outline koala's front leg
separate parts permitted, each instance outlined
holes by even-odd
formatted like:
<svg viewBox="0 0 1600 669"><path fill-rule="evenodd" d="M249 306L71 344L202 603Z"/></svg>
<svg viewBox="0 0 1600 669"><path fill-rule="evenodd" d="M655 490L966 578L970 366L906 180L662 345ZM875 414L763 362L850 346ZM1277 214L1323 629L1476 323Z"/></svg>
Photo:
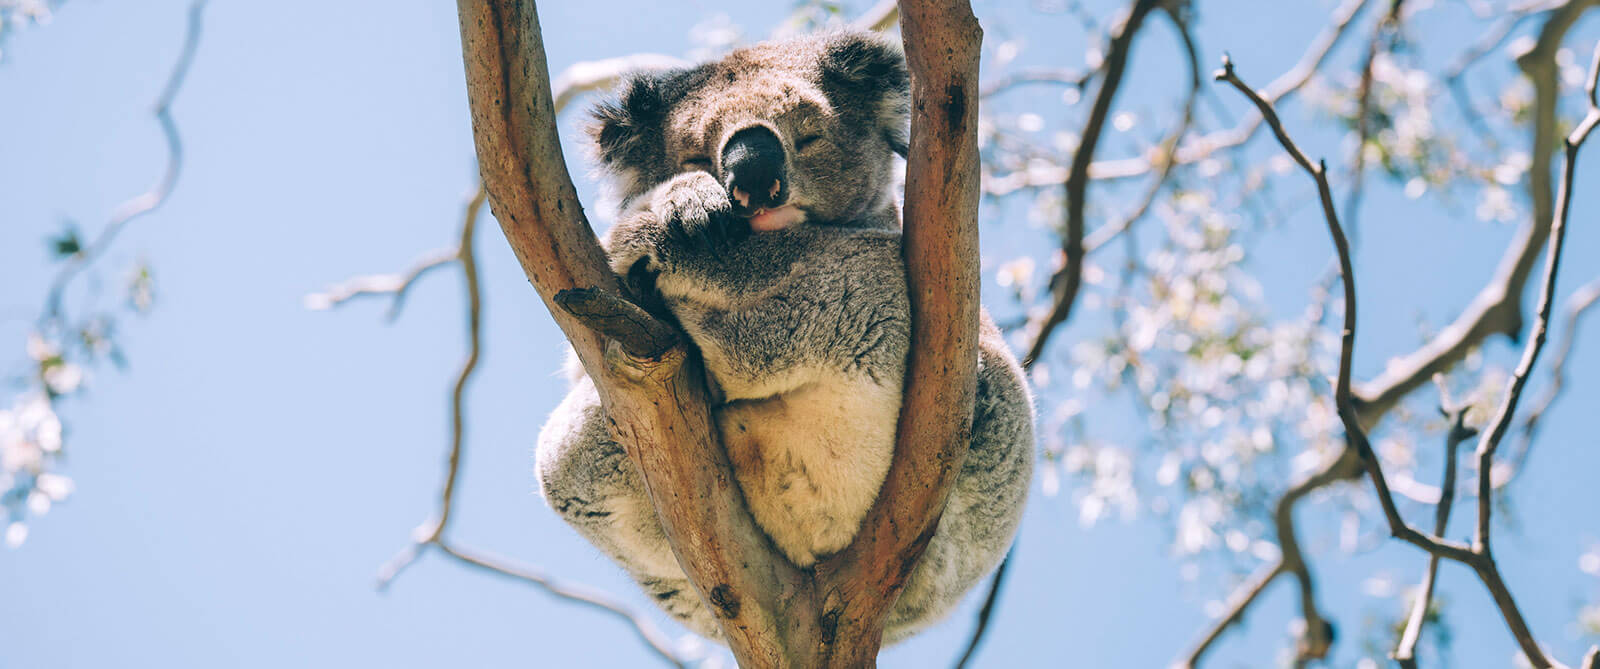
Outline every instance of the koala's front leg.
<svg viewBox="0 0 1600 669"><path fill-rule="evenodd" d="M712 175L698 171L678 175L654 188L626 211L607 235L607 245L613 268L619 275L627 276L643 261L647 270L658 272L675 264L712 254L749 235L750 231L748 220L735 215L728 193Z"/></svg>

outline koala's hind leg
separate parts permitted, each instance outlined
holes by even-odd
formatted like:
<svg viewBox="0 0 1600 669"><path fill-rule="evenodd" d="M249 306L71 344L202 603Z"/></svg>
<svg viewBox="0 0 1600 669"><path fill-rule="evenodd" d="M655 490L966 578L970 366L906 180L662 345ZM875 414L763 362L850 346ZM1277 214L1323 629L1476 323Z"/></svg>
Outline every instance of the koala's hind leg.
<svg viewBox="0 0 1600 669"><path fill-rule="evenodd" d="M676 561L635 464L609 435L600 401L591 380L585 377L579 380L539 433L536 476L548 504L583 536L626 569L660 607L697 634L720 640L720 631Z"/></svg>
<svg viewBox="0 0 1600 669"><path fill-rule="evenodd" d="M959 473L934 536L885 623L885 645L905 639L947 615L975 585L997 566L1012 544L1030 483L1034 458L1032 401L1023 380L1023 373L998 332L985 318L980 345L980 361L970 449Z"/></svg>

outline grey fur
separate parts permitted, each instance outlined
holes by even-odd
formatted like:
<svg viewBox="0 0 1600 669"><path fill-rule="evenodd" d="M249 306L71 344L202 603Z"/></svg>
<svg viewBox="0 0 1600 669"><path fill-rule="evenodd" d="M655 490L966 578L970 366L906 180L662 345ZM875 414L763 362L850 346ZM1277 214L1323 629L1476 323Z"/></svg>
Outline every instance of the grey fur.
<svg viewBox="0 0 1600 669"><path fill-rule="evenodd" d="M677 320L699 349L719 403L713 408L736 475L756 521L786 556L803 568L848 544L881 485L890 460L910 341L909 314L897 210L891 191L892 153L904 151L908 93L903 59L893 46L867 34L841 33L753 47L690 70L635 77L618 102L598 108L594 132L602 163L618 178L625 209L605 240L612 264L648 309ZM935 535L886 624L885 641L893 644L943 617L1007 553L1020 518L1034 460L1031 399L1018 364L985 314L981 338L973 441ZM707 638L721 634L677 564L633 463L610 437L594 386L582 377L540 432L537 473L545 499L582 535L624 567L668 613ZM755 233L733 211L714 164L717 147L737 130L759 124L774 130L785 146L791 200L805 220L782 230ZM797 153L795 133L819 133L822 140Z"/></svg>

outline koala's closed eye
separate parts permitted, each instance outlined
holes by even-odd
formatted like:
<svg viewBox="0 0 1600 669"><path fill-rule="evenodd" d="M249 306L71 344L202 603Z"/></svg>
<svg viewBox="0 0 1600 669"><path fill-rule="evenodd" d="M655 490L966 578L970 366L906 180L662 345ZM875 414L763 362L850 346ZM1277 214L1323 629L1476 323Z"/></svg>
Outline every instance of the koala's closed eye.
<svg viewBox="0 0 1600 669"><path fill-rule="evenodd" d="M681 164L684 169L691 170L697 170L710 172L712 169L712 163L710 159L706 157L693 157L683 160Z"/></svg>
<svg viewBox="0 0 1600 669"><path fill-rule="evenodd" d="M803 137L797 140L794 145L796 151L804 151L813 146L819 140L823 139L823 135L817 134L819 135L811 135Z"/></svg>

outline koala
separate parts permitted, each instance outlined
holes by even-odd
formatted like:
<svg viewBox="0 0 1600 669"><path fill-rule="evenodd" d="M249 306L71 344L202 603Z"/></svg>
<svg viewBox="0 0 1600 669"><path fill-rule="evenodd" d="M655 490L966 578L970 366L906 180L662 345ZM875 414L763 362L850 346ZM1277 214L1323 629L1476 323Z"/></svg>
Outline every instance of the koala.
<svg viewBox="0 0 1600 669"><path fill-rule="evenodd" d="M899 48L871 34L844 32L756 45L693 68L631 76L615 100L597 106L590 130L603 171L611 176L622 211L604 239L611 266L645 308L679 325L699 352L711 387L715 421L748 510L779 552L803 569L849 545L874 502L891 464L910 345L910 315L893 171L895 154L907 150L909 76ZM981 331L971 445L935 533L886 622L885 643L898 642L943 617L1006 553L1015 535L1031 477L1034 452L1032 400L1018 363L985 313ZM666 612L700 635L720 641L720 630L677 563L635 465L612 438L594 385L579 373L575 386L543 426L537 444L537 476L546 502L583 536L626 569Z"/></svg>

